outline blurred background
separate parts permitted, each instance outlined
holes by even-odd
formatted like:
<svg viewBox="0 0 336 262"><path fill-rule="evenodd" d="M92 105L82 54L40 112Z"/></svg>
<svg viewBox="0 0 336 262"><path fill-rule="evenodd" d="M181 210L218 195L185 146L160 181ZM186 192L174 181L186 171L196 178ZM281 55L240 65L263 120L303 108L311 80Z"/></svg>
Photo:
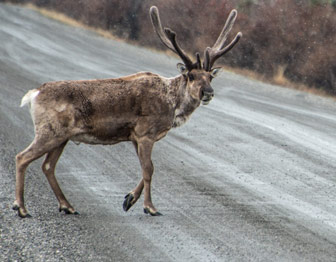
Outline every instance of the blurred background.
<svg viewBox="0 0 336 262"><path fill-rule="evenodd" d="M336 95L336 0L190 0L186 1L176 0L6 0L0 0L0 2L10 2L20 4L31 3L39 7L45 8L62 13L84 24L109 31L117 37L139 45L165 50L158 37L154 34L148 13L150 6L155 5L159 8L163 25L172 28L177 34L177 39L183 49L190 53L201 52L208 46L212 46L219 34L231 9L236 8L238 12L238 17L231 33L231 40L239 30L243 33L243 37L235 48L219 61L224 65L249 74L253 71L258 78L279 84L301 87L317 90L329 95Z"/></svg>

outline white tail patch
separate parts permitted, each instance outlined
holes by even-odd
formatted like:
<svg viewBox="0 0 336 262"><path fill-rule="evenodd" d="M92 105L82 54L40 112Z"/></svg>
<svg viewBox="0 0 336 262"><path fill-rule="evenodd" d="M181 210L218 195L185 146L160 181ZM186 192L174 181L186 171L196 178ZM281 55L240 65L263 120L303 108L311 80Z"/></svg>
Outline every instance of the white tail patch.
<svg viewBox="0 0 336 262"><path fill-rule="evenodd" d="M22 98L20 107L22 107L28 104L31 104L32 100L36 98L39 93L39 90L35 89L28 91L24 97Z"/></svg>

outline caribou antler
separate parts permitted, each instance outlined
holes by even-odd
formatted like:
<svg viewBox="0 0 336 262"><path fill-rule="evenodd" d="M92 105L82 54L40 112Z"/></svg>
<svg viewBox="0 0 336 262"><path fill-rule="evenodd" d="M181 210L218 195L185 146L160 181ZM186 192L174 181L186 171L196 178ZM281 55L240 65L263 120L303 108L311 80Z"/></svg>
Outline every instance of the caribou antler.
<svg viewBox="0 0 336 262"><path fill-rule="evenodd" d="M168 28L163 29L162 27L158 9L155 5L150 8L150 15L153 26L155 31L165 46L180 56L180 57L189 71L194 68L195 68L195 66L192 61L178 44L176 41L176 33L170 29Z"/></svg>
<svg viewBox="0 0 336 262"><path fill-rule="evenodd" d="M165 46L180 56L189 72L193 69L202 69L201 61L199 53L196 53L197 60L194 64L185 52L178 44L176 41L176 33L168 28L163 29L162 27L158 9L155 5L150 8L150 15L153 26L155 31ZM224 46L228 34L231 30L237 16L237 10L232 10L217 40L212 48L208 47L206 49L204 52L204 56L203 69L206 71L210 71L216 60L223 55L233 48L234 45L239 41L242 36L242 32L239 32L230 44L225 47Z"/></svg>
<svg viewBox="0 0 336 262"><path fill-rule="evenodd" d="M203 67L206 71L210 71L216 60L223 55L232 49L237 42L239 41L242 36L241 32L237 33L236 37L232 40L230 44L223 48L228 34L231 30L237 16L237 12L234 8L230 14L217 40L213 46L212 48L208 47L206 49L204 53L204 60Z"/></svg>

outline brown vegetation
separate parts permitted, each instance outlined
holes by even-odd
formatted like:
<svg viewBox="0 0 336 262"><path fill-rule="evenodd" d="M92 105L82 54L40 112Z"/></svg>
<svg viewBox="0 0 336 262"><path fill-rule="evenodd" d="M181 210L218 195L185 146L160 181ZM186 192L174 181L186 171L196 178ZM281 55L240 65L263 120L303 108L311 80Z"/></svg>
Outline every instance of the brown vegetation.
<svg viewBox="0 0 336 262"><path fill-rule="evenodd" d="M70 0L10 0L11 2L22 3L31 2L39 6L50 8L64 13L86 24L108 30L118 37L138 42L139 44L159 48L163 48L153 32L148 15L148 11L151 5L157 5L160 9L163 21L167 21L177 33L181 42L185 43L184 49L194 52L204 50L206 44L213 42L223 24L225 19L232 8L237 8L239 13L234 32L242 31L244 35L240 44L220 61L228 66L252 70L270 79L286 79L320 89L330 94L336 95L336 0L242 0L238 1L230 0L192 0L188 1L170 0Z"/></svg>

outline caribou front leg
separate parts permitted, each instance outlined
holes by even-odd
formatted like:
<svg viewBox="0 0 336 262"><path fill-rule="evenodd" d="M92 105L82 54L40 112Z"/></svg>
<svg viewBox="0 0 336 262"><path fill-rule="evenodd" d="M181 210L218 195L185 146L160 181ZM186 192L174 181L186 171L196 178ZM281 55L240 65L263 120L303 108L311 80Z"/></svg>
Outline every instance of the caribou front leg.
<svg viewBox="0 0 336 262"><path fill-rule="evenodd" d="M154 169L151 159L151 155L154 143L154 141L150 139L146 138L144 138L139 141L138 142L138 155L140 162L142 170L144 187L144 212L153 216L155 216L162 215L156 209L153 204L151 198L151 180Z"/></svg>
<svg viewBox="0 0 336 262"><path fill-rule="evenodd" d="M141 180L137 186L130 192L125 196L125 199L123 203L123 210L126 212L135 204L140 197L144 187L144 182L142 178ZM135 148L138 157L139 157L138 150L138 143L135 141L133 141L133 144Z"/></svg>
<svg viewBox="0 0 336 262"><path fill-rule="evenodd" d="M147 138L143 138L138 141L134 143L140 162L142 170L143 179L139 183L135 189L131 191L128 195L125 196L125 200L123 204L124 211L126 211L137 201L141 194L144 188L144 212L153 216L158 216L162 214L157 211L152 202L151 197L151 179L154 169L151 159L151 155L154 142L153 140Z"/></svg>

